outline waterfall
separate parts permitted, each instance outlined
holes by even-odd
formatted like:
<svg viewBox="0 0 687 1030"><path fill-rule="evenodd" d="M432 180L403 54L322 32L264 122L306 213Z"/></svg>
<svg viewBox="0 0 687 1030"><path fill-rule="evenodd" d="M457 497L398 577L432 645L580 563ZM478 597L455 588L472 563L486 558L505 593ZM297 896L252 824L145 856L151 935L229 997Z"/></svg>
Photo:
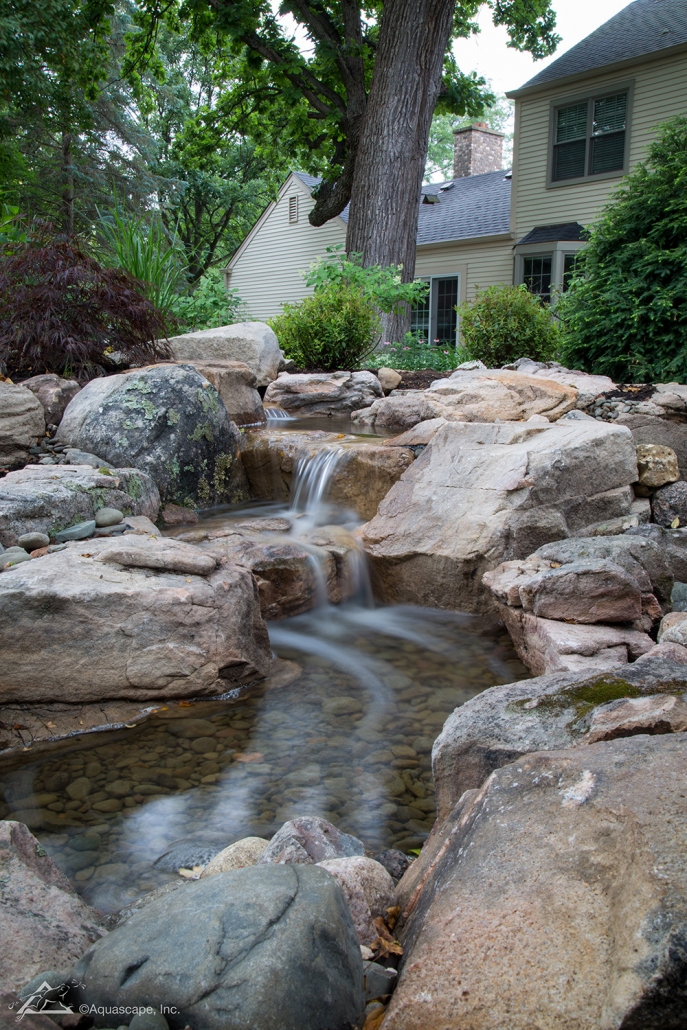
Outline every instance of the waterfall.
<svg viewBox="0 0 687 1030"><path fill-rule="evenodd" d="M299 461L295 470L291 506L291 513L303 513L315 517L327 495L332 477L340 460L344 453L344 447L318 450L304 460Z"/></svg>
<svg viewBox="0 0 687 1030"><path fill-rule="evenodd" d="M291 415L283 409L275 406L273 407L265 406L264 409L266 417L268 421L273 421L294 420L294 416Z"/></svg>

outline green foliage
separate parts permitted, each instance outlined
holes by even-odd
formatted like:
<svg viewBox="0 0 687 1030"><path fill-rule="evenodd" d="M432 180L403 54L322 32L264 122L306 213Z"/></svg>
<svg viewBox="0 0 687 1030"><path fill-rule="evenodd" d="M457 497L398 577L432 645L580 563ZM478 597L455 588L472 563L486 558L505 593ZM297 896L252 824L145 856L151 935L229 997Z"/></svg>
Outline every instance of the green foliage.
<svg viewBox="0 0 687 1030"><path fill-rule="evenodd" d="M295 304L285 304L283 313L269 322L287 356L306 368L328 371L356 368L372 350L380 332L380 320L373 306L360 289L351 284L329 282L321 285L314 294Z"/></svg>
<svg viewBox="0 0 687 1030"><path fill-rule="evenodd" d="M687 118L681 116L661 125L658 137L651 146L646 163L637 165L615 193L591 232L589 243L579 258L574 279L555 307L563 328L562 361L573 367L608 375L617 381L651 382L665 380L687 382Z"/></svg>
<svg viewBox="0 0 687 1030"><path fill-rule="evenodd" d="M176 296L172 306L172 311L179 325L179 331L183 333L230 324L241 320L243 304L235 290L227 291L222 271L218 269L210 269L201 278L191 294Z"/></svg>
<svg viewBox="0 0 687 1030"><path fill-rule="evenodd" d="M461 363L467 359L461 348L430 345L416 333L407 333L403 343L383 343L382 348L367 360L366 364L370 367L386 366L401 370L418 370L429 369L439 372L452 371Z"/></svg>
<svg viewBox="0 0 687 1030"><path fill-rule="evenodd" d="M7 255L9 244L26 242L27 238L27 233L22 224L22 217L18 207L2 203L0 205L0 243L3 247L3 252Z"/></svg>
<svg viewBox="0 0 687 1030"><path fill-rule="evenodd" d="M374 307L386 313L402 311L405 304L415 304L423 300L428 289L428 284L418 280L408 283L402 282L402 265L382 267L378 265L362 267L362 254L352 253L347 257L341 244L326 248L328 256L313 263L309 271L303 274L307 285L318 291L330 286L348 288L358 291Z"/></svg>
<svg viewBox="0 0 687 1030"><path fill-rule="evenodd" d="M551 359L559 343L559 331L549 309L524 286L492 286L478 293L473 302L459 306L461 336L466 360L481 360L490 368L502 366L523 357L543 361Z"/></svg>
<svg viewBox="0 0 687 1030"><path fill-rule="evenodd" d="M145 286L148 299L159 309L165 312L171 312L184 277L183 253L171 242L158 222L147 223L142 217L126 216L116 209L111 214L100 218L98 228L107 248L110 266L122 268Z"/></svg>

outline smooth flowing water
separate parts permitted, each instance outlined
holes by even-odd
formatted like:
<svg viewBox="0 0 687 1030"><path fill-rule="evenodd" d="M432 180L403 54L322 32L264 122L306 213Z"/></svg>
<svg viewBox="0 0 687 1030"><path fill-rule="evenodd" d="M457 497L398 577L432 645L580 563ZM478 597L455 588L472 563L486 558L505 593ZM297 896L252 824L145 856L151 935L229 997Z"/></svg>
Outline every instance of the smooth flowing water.
<svg viewBox="0 0 687 1030"><path fill-rule="evenodd" d="M326 604L295 618L269 624L272 649L281 660L272 677L242 695L211 701L168 703L159 712L131 728L83 735L0 761L1 816L25 821L80 892L103 911L112 911L179 875L178 869L201 865L221 847L247 835L269 836L294 815L319 814L361 838L371 853L389 846L409 850L420 847L431 829L435 811L430 749L450 711L487 687L527 676L503 628L483 617L407 606L372 608L361 561L361 587L357 601L336 607ZM327 478L336 466L336 448L317 455L311 467L298 470L291 510L271 505L208 513L204 521L217 525L238 518L273 518L276 510L292 519L313 518L326 502Z"/></svg>

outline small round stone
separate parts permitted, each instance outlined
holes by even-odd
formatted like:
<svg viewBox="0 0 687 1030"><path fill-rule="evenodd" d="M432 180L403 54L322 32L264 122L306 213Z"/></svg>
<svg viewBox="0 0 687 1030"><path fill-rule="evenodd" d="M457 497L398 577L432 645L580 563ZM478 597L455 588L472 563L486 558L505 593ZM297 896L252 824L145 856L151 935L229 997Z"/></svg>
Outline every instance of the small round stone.
<svg viewBox="0 0 687 1030"><path fill-rule="evenodd" d="M135 1015L129 1025L129 1030L168 1030L168 1023L164 1016L157 1010L152 1012L140 1012Z"/></svg>
<svg viewBox="0 0 687 1030"><path fill-rule="evenodd" d="M103 507L95 513L95 522L97 528L113 526L117 525L123 521L124 516L122 512L117 509L107 507Z"/></svg>
<svg viewBox="0 0 687 1030"><path fill-rule="evenodd" d="M6 549L0 557L0 567L5 567L8 565L14 565L26 561L31 560L30 556L27 551L20 547L11 547Z"/></svg>
<svg viewBox="0 0 687 1030"><path fill-rule="evenodd" d="M29 532L18 537L18 545L28 552L44 547L47 547L50 543L50 538L45 534L38 532Z"/></svg>

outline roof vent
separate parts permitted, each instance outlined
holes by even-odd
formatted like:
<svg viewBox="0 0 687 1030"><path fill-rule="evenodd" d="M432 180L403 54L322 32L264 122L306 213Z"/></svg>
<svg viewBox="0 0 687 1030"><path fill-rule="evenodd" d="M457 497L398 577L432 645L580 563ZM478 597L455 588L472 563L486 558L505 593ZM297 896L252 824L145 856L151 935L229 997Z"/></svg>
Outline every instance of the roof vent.
<svg viewBox="0 0 687 1030"><path fill-rule="evenodd" d="M423 199L423 204L436 204L440 202L439 196L435 194L424 194Z"/></svg>
<svg viewBox="0 0 687 1030"><path fill-rule="evenodd" d="M446 192L454 187L455 183L452 181L450 181L441 186L439 192L442 193Z"/></svg>

